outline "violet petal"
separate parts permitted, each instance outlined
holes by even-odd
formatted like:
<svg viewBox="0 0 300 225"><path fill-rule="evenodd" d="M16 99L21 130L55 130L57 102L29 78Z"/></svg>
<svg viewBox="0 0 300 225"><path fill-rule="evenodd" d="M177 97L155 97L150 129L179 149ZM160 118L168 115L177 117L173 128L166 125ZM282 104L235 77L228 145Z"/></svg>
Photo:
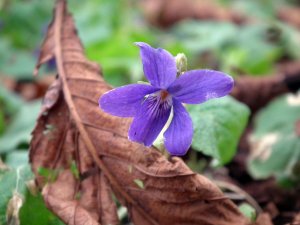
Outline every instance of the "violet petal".
<svg viewBox="0 0 300 225"><path fill-rule="evenodd" d="M151 146L163 128L167 121L169 117L171 110L172 103L167 101L161 101L160 97L154 96L149 96L144 102L138 111L133 121L129 130L129 139L138 143L142 143L146 146Z"/></svg>
<svg viewBox="0 0 300 225"><path fill-rule="evenodd" d="M196 104L204 102L212 98L216 98L225 96L232 90L234 82L232 77L224 73L218 71L208 70L193 70L185 73L172 83L168 90L169 93L178 100L184 103L192 104Z"/></svg>
<svg viewBox="0 0 300 225"><path fill-rule="evenodd" d="M176 78L177 71L175 58L166 50L160 48L156 49L145 43L141 42L136 42L135 44L140 47L140 53L143 65L144 74L149 81L153 86L158 87L162 89L166 89Z"/></svg>
<svg viewBox="0 0 300 225"><path fill-rule="evenodd" d="M172 155L185 155L189 148L192 142L193 132L193 126L192 121L189 115L184 106L180 102L175 99L173 99L173 111L174 113L173 118L170 125L164 134L165 140L165 146L168 152Z"/></svg>
<svg viewBox="0 0 300 225"><path fill-rule="evenodd" d="M159 89L149 85L141 84L132 84L117 88L107 92L100 97L99 101L99 105L102 110L115 116L124 117L133 117L138 109L141 105L143 101L145 96L159 90Z"/></svg>

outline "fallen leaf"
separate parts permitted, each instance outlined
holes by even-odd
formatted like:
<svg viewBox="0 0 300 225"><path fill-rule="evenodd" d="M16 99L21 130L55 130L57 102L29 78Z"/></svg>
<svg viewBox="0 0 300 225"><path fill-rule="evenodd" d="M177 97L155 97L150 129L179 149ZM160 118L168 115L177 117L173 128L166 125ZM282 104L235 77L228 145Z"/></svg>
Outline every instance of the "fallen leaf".
<svg viewBox="0 0 300 225"><path fill-rule="evenodd" d="M295 225L300 224L300 213L297 213L294 217L294 219L292 223L293 224Z"/></svg>
<svg viewBox="0 0 300 225"><path fill-rule="evenodd" d="M256 221L257 222L253 224L255 225L273 225L273 224L271 220L270 215L267 213L263 213L259 215Z"/></svg>
<svg viewBox="0 0 300 225"><path fill-rule="evenodd" d="M98 65L87 60L84 55L84 50L77 35L72 17L67 11L65 0L58 0L54 12L54 18L48 29L47 35L42 46L35 73L42 64L55 57L59 75L46 94L40 115L33 133L30 152L30 160L38 184L42 189L44 199L48 207L66 223L79 225L88 224L118 224L116 205L112 197L113 193L121 203L127 207L132 222L137 225L171 224L176 225L194 224L213 225L235 225L249 224L248 220L240 213L235 205L211 182L206 178L191 171L180 158L174 157L169 161L154 148L147 148L139 144L128 141L127 132L131 120L114 117L101 111L98 106L98 100L99 96L111 89L104 81ZM43 176L38 173L40 168L59 171L57 177L50 182ZM74 173L74 162L79 173ZM138 187L143 183L143 188ZM50 124L52 129L48 129Z"/></svg>

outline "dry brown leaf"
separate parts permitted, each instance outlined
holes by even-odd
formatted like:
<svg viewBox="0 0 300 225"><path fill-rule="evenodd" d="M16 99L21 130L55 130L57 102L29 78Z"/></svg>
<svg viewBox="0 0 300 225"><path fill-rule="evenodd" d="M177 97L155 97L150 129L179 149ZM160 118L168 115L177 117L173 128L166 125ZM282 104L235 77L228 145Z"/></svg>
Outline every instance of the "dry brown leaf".
<svg viewBox="0 0 300 225"><path fill-rule="evenodd" d="M273 225L270 215L267 213L261 213L263 214L259 214L255 224L253 225Z"/></svg>
<svg viewBox="0 0 300 225"><path fill-rule="evenodd" d="M114 117L104 113L99 108L97 103L99 96L110 89L100 75L99 67L86 59L83 53L83 48L77 35L72 17L67 11L65 1L61 0L57 2L53 20L49 27L46 38L42 46L41 53L35 72L37 73L39 66L55 56L59 75L46 94L41 113L33 133L33 138L31 143L30 160L38 184L42 189L44 199L48 207L66 223L79 225L88 224L118 224L115 203L112 199L112 191L121 203L127 207L131 219L135 225L186 225L190 224L213 225L239 225L248 224L248 220L242 216L235 205L211 182L206 178L193 172L185 165L181 159L174 157L169 161L153 148L147 148L127 140L127 132L131 120ZM47 169L53 173L50 180L40 173L42 169Z"/></svg>

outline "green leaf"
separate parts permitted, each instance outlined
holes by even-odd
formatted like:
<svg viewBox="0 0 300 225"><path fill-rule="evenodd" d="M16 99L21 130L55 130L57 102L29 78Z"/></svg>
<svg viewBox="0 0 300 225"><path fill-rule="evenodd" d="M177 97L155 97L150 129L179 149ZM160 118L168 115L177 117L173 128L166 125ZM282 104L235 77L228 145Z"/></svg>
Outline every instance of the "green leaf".
<svg viewBox="0 0 300 225"><path fill-rule="evenodd" d="M75 178L78 179L80 178L80 174L77 166L75 161L72 161L70 168L71 171Z"/></svg>
<svg viewBox="0 0 300 225"><path fill-rule="evenodd" d="M52 169L41 167L39 167L38 170L39 175L43 176L47 182L54 183L62 169Z"/></svg>
<svg viewBox="0 0 300 225"><path fill-rule="evenodd" d="M23 225L64 225L64 223L51 212L46 208L45 204L41 195L39 194L36 196L32 195L28 190L25 194L26 198L25 202L20 210L20 224Z"/></svg>
<svg viewBox="0 0 300 225"><path fill-rule="evenodd" d="M232 97L227 96L222 98L210 100L200 105L189 105L188 110L192 118L194 127L194 133L192 147L194 150L199 151L216 159L220 165L230 162L229 161L234 157L240 137L247 123L250 112L248 108L243 104L233 99Z"/></svg>
<svg viewBox="0 0 300 225"><path fill-rule="evenodd" d="M248 167L249 172L254 178L259 179L266 178L275 175L279 181L284 181L286 184L300 181L299 171L300 163L300 140L297 126L299 126L300 116L300 100L299 96L289 95L284 95L274 100L255 117L254 130L251 139L251 156L249 160Z"/></svg>
<svg viewBox="0 0 300 225"><path fill-rule="evenodd" d="M35 102L26 103L22 105L18 112L13 119L13 120L5 132L0 138L0 153L3 153L11 151L17 149L20 144L24 143L28 143L31 137L30 134L34 127L40 108L40 101L33 101Z"/></svg>
<svg viewBox="0 0 300 225"><path fill-rule="evenodd" d="M252 222L254 222L256 218L256 212L254 208L250 205L246 203L242 203L239 207L239 209L245 217L249 218Z"/></svg>

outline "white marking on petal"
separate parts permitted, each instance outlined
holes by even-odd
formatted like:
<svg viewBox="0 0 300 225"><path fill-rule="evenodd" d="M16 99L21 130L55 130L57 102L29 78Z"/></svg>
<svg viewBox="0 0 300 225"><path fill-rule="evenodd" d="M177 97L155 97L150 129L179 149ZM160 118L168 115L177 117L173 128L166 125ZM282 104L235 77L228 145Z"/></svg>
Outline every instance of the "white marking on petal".
<svg viewBox="0 0 300 225"><path fill-rule="evenodd" d="M207 93L205 97L207 101L208 100L213 98L217 98L220 96L215 92L210 92L208 93Z"/></svg>
<svg viewBox="0 0 300 225"><path fill-rule="evenodd" d="M165 150L164 142L165 142L164 134L166 130L167 130L170 125L174 115L174 110L172 106L170 115L165 125L155 141L154 141L153 145L157 148L162 151Z"/></svg>

